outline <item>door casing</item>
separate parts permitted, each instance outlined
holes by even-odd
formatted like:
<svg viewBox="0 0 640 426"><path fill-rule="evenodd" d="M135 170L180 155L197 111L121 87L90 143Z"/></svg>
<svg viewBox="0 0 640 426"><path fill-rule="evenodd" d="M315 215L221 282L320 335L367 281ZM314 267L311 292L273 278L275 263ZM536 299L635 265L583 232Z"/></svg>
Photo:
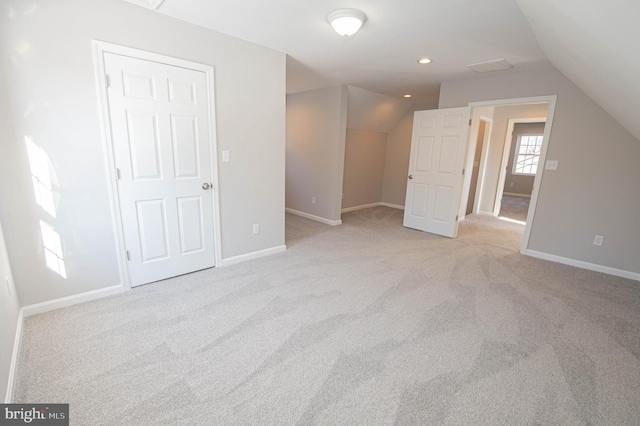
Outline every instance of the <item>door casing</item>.
<svg viewBox="0 0 640 426"><path fill-rule="evenodd" d="M546 160L547 151L551 141L550 137L552 129L557 99L557 95L521 98L474 102L468 104L469 107L483 107L525 104L548 103L546 123L543 137L545 142L543 144L539 162L543 166L538 168L534 180L534 185L525 227L525 231L520 250L521 254L527 254L532 226L534 221L538 198Z"/></svg>
<svg viewBox="0 0 640 426"><path fill-rule="evenodd" d="M94 40L93 46L95 73L103 139L103 146L108 179L108 189L116 239L117 255L122 289L131 289L131 281L127 265L127 258L120 204L118 194L118 181L111 128L107 90L107 77L104 60L104 53L111 53L164 64L191 69L202 72L206 75L209 129L212 192L213 202L213 218L215 265L220 266L222 262L220 208L216 129L215 113L214 68L210 66L115 44Z"/></svg>

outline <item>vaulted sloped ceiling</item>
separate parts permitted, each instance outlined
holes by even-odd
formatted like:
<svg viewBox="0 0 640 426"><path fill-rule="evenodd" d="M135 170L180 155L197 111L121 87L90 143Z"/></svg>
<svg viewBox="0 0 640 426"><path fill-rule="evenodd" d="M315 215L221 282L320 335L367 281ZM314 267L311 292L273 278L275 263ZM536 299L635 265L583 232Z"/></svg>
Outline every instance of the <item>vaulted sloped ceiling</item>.
<svg viewBox="0 0 640 426"><path fill-rule="evenodd" d="M411 93L415 102L437 101L441 82L480 78L464 65L504 58L514 67L510 70L495 71L504 75L554 66L586 93L631 133L640 140L640 23L640 0L394 0L329 0L317 1L279 0L163 0L157 12L192 22L255 43L287 53L287 88L289 93L340 84L346 84L398 98ZM360 32L351 38L336 36L325 18L330 11L352 6L366 13L369 18ZM415 62L422 56L428 56L434 61L426 67ZM158 0L126 0L135 3L150 3Z"/></svg>
<svg viewBox="0 0 640 426"><path fill-rule="evenodd" d="M517 0L535 35L543 51L554 66L596 102L640 141L640 24L640 0L618 0L614 1L596 0Z"/></svg>

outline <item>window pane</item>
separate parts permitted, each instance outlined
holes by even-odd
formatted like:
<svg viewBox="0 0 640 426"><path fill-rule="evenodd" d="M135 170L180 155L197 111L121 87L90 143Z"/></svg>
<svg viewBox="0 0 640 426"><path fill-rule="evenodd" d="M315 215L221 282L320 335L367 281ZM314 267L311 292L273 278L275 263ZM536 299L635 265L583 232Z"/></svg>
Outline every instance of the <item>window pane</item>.
<svg viewBox="0 0 640 426"><path fill-rule="evenodd" d="M543 135L520 135L517 148L514 154L514 164L512 173L517 174L536 174L543 140Z"/></svg>

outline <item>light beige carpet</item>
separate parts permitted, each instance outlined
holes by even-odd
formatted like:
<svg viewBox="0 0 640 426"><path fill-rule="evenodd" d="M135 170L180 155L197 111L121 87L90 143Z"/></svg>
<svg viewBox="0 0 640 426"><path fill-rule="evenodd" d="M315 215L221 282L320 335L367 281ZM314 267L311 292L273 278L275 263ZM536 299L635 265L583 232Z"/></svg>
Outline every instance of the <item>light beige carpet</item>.
<svg viewBox="0 0 640 426"><path fill-rule="evenodd" d="M526 222L528 212L530 203L530 199L517 197L504 196L501 201L501 208L499 213L499 217L505 217L510 219L517 220L522 222Z"/></svg>
<svg viewBox="0 0 640 426"><path fill-rule="evenodd" d="M332 227L287 215L287 252L255 261L196 273L137 288L121 295L27 318L19 369L16 402L70 402L71 425L154 425L158 424L245 425L389 425L469 425L570 424L640 425L640 283L526 257L518 253L523 227L488 217L470 217L461 224L459 238L452 240L402 228L402 211L381 207L343 215L343 226Z"/></svg>

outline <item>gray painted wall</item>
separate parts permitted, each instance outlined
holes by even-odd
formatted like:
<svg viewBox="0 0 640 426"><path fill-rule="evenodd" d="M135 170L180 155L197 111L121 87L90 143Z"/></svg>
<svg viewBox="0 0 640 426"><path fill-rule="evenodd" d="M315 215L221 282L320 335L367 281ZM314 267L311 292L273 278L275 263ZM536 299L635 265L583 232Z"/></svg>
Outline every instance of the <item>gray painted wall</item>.
<svg viewBox="0 0 640 426"><path fill-rule="evenodd" d="M17 288L22 304L28 305L120 284L116 254L114 215L111 210L93 61L92 40L96 39L215 66L216 114L218 150L230 150L231 162L219 165L222 257L226 258L284 245L285 97L285 55L241 40L174 19L122 1L108 0L83 1L9 0L3 2L0 16L0 66L7 80L6 103L13 127L0 135L0 170L4 171L0 185L0 218L5 225L5 236ZM54 220L35 204L24 140L28 134L49 154L59 212ZM68 278L62 279L46 267L38 224L40 219L49 221L61 236ZM261 224L261 234L252 235L252 223Z"/></svg>
<svg viewBox="0 0 640 426"><path fill-rule="evenodd" d="M295 210L330 220L340 220L342 195L346 130L347 100L346 88L338 86L287 95L286 110L286 207ZM312 204L312 197L316 198L316 203Z"/></svg>
<svg viewBox="0 0 640 426"><path fill-rule="evenodd" d="M367 130L383 133L388 133L412 106L412 102L407 99L388 96L352 86L348 86L348 99L347 128Z"/></svg>
<svg viewBox="0 0 640 426"><path fill-rule="evenodd" d="M15 335L18 323L20 305L11 268L3 231L2 221L0 218L0 396L3 402L8 400L5 396L7 392L12 353L14 348ZM7 88L7 81L2 67L0 67L0 130L0 143L4 146L3 142L12 132L13 124L6 94ZM0 158L4 158L6 154L3 149ZM2 168L5 177L6 170Z"/></svg>
<svg viewBox="0 0 640 426"><path fill-rule="evenodd" d="M373 131L347 128L346 137L343 191L344 196L341 208L347 208L381 202L383 182L387 134Z"/></svg>
<svg viewBox="0 0 640 426"><path fill-rule="evenodd" d="M0 225L0 308L0 398L4 399L7 392L8 382L16 331L18 323L20 305L14 283L4 239L2 226Z"/></svg>
<svg viewBox="0 0 640 426"><path fill-rule="evenodd" d="M520 135L542 135L544 132L545 123L518 123L514 125L514 131L512 137L511 144L506 171L506 175L504 188L504 192L514 194L522 195L531 197L535 176L530 176L515 174L513 172L513 165L515 158L518 139Z"/></svg>
<svg viewBox="0 0 640 426"><path fill-rule="evenodd" d="M332 87L291 94L287 96L287 172L286 207L334 221L340 219L340 209L382 201L382 182L387 177L386 159L390 152L386 147L386 132L396 127L397 120L412 106L406 99L399 99L350 86ZM411 129L403 144L410 144ZM407 165L401 173L406 180ZM345 142L347 135L351 135L351 143ZM311 203L311 197L316 197L316 205ZM404 188L401 199L404 205ZM408 165L408 150L405 158ZM373 145L368 146L366 140Z"/></svg>
<svg viewBox="0 0 640 426"><path fill-rule="evenodd" d="M495 75L471 81L454 81L441 84L440 108L464 106L471 102L548 95L557 95L557 104L548 146L547 160L559 160L558 171L543 171L535 219L532 225L529 249L567 258L637 273L640 273L640 228L637 224L637 213L640 209L640 167L640 141L634 137L608 114L558 71L553 69L507 75ZM605 236L602 247L592 245L595 234Z"/></svg>

